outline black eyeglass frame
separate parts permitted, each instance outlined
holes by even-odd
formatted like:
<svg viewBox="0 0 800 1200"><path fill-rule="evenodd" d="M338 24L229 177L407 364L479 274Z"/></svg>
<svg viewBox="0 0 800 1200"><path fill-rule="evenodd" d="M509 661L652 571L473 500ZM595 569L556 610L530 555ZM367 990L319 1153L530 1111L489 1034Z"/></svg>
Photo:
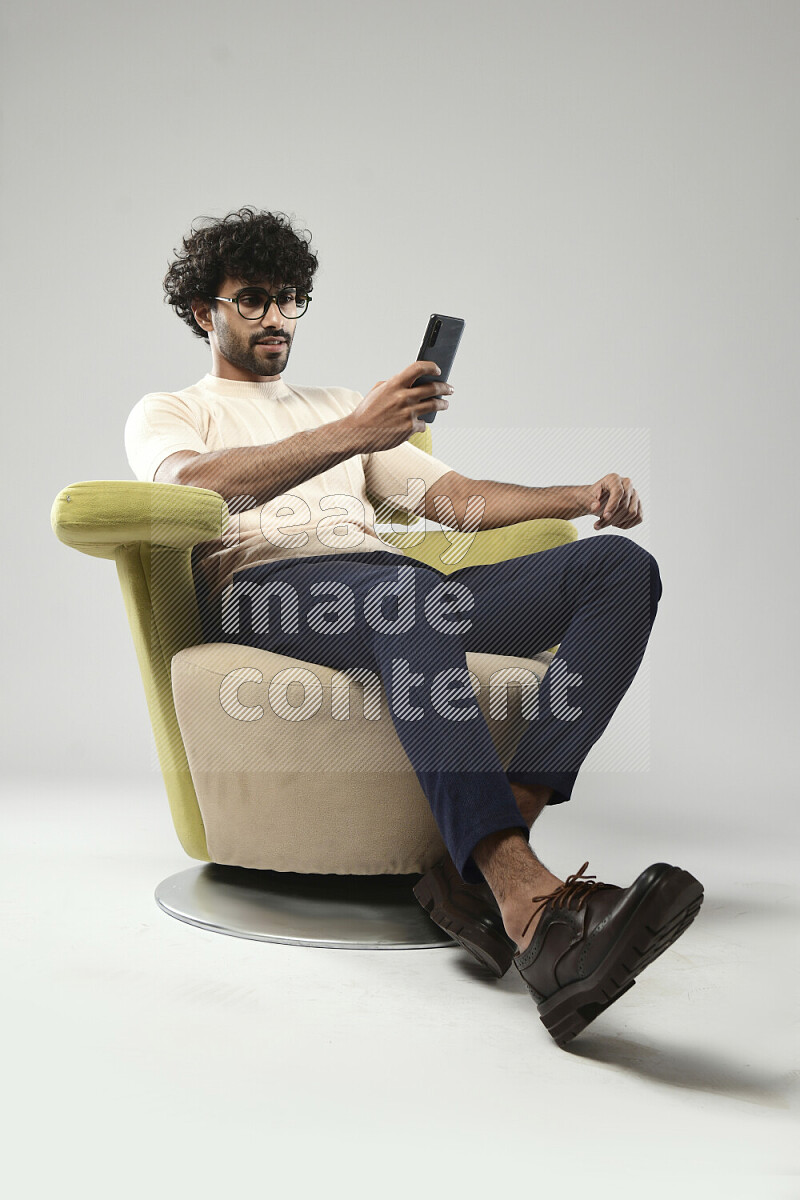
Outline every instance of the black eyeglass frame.
<svg viewBox="0 0 800 1200"><path fill-rule="evenodd" d="M303 289L294 289L306 296L306 304L300 312L292 316L283 312L280 306L279 297L282 292L289 290L288 287L281 289L278 294L273 295L263 288L252 285L241 288L231 297L214 296L213 299L220 300L235 304L240 316L247 320L262 320L274 301L282 315L288 319L295 320L300 319L308 310L308 305L312 299L310 292ZM262 292L267 298L266 305L259 316L247 316L240 311L239 304L239 297L245 293L255 291Z"/></svg>

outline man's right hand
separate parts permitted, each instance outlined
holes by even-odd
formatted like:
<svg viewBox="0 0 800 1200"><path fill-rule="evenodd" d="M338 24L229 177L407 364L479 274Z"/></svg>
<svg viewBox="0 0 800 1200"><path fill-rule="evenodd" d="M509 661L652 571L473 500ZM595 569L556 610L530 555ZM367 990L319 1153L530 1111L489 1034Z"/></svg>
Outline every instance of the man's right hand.
<svg viewBox="0 0 800 1200"><path fill-rule="evenodd" d="M417 360L389 380L376 383L359 404L346 419L358 430L359 453L369 453L395 447L407 439L411 434L424 431L428 425L415 414L445 409L450 405L446 396L452 394L454 389L448 384L439 382L428 383L416 388L412 387L415 379L424 374L437 374L438 368L434 362Z"/></svg>

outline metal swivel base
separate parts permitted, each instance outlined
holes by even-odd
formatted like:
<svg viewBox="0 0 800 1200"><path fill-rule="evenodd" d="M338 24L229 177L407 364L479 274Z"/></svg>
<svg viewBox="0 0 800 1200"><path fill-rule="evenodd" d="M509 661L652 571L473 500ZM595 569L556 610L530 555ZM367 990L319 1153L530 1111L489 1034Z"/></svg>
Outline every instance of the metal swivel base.
<svg viewBox="0 0 800 1200"><path fill-rule="evenodd" d="M250 939L304 946L356 949L411 949L452 947L456 944L427 915L411 892L420 875L351 876L302 874L260 870L211 863L179 872L161 881L155 892L156 903L166 914L209 931Z"/></svg>

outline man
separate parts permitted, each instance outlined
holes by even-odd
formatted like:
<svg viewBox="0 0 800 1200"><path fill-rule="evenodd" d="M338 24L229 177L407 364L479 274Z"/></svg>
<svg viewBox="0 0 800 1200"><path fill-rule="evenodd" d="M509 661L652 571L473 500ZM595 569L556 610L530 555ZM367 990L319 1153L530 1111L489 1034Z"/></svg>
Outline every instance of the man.
<svg viewBox="0 0 800 1200"><path fill-rule="evenodd" d="M395 728L425 793L449 854L415 886L415 895L436 922L499 977L515 963L553 1037L562 1046L634 983L634 977L684 931L702 904L703 887L691 874L665 863L652 864L627 888L601 883L579 871L562 879L545 868L528 843L529 829L545 805L568 802L578 769L631 683L646 648L662 589L656 559L623 535L590 538L497 564L466 567L444 575L378 538L369 494L452 528L498 527L536 518L596 515L595 529L629 529L643 521L641 502L629 478L610 473L591 485L539 488L468 478L408 442L409 435L427 427L418 414L449 406L450 385L410 386L433 364L414 362L363 396L348 389L291 386L282 381L299 321L309 310L317 257L283 217L246 208L190 232L163 280L168 302L211 351L211 370L198 383L174 393L149 393L133 408L125 428L126 451L137 478L207 488L222 494L238 524L235 534L194 548L193 564L206 637L264 648L339 669L358 666L377 671L385 687ZM466 651L529 656L558 643L559 648L542 682L539 709L504 771L467 678ZM266 596L286 576L300 595L304 624L268 620ZM427 673L466 681L456 719L440 695L426 700L419 686ZM351 597L346 622L323 623L316 598L324 590ZM371 611L366 596L382 580L410 620ZM446 620L434 603L456 601Z"/></svg>

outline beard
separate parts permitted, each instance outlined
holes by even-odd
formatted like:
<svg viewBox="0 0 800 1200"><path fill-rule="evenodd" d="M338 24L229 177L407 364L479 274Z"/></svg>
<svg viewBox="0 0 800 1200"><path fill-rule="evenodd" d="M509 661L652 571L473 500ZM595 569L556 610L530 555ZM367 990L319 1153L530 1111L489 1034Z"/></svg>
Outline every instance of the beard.
<svg viewBox="0 0 800 1200"><path fill-rule="evenodd" d="M217 329L218 346L221 353L228 362L239 368L268 378L279 375L285 368L289 356L290 344L285 342L279 353L268 353L250 341L236 335L230 328Z"/></svg>

